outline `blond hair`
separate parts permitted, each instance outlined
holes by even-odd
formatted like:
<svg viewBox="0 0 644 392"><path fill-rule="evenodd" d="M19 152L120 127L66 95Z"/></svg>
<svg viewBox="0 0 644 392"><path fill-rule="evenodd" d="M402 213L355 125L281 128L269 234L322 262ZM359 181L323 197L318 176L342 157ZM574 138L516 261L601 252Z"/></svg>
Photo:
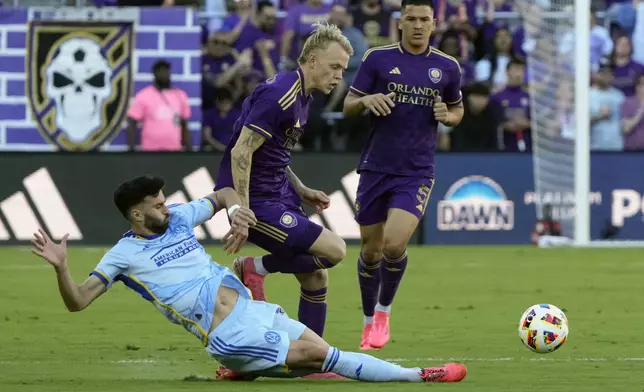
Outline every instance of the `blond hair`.
<svg viewBox="0 0 644 392"><path fill-rule="evenodd" d="M317 49L326 49L333 42L338 43L350 56L354 54L354 51L348 39L343 35L341 30L335 25L321 22L318 22L313 25L314 30L304 43L302 51L298 59L298 64L304 64L308 59L311 53Z"/></svg>

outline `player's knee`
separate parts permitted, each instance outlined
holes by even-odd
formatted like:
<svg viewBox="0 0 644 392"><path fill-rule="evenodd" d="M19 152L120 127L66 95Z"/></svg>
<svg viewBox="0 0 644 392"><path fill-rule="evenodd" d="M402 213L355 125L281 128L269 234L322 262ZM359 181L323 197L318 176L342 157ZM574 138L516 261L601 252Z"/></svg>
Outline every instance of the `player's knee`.
<svg viewBox="0 0 644 392"><path fill-rule="evenodd" d="M328 348L311 342L305 341L297 340L291 342L286 362L288 366L296 368L301 367L307 367L320 368L326 359L328 352Z"/></svg>
<svg viewBox="0 0 644 392"><path fill-rule="evenodd" d="M377 262L382 259L383 243L382 241L368 240L362 242L361 247L361 256L363 261L368 264L373 264Z"/></svg>
<svg viewBox="0 0 644 392"><path fill-rule="evenodd" d="M407 240L403 239L395 238L388 238L384 240L383 253L388 257L393 258L397 258L403 255L407 247Z"/></svg>
<svg viewBox="0 0 644 392"><path fill-rule="evenodd" d="M327 251L326 257L334 266L340 263L346 256L346 243L341 237L337 236L328 246Z"/></svg>

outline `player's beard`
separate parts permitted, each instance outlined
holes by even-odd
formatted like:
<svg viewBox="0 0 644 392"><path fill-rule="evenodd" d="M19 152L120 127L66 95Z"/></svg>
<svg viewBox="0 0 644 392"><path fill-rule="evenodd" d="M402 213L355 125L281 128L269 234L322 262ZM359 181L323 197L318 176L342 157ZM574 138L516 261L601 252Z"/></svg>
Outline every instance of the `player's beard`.
<svg viewBox="0 0 644 392"><path fill-rule="evenodd" d="M156 234L163 234L166 230L168 226L169 222L169 217L164 217L160 220L150 217L146 217L145 226L148 230Z"/></svg>

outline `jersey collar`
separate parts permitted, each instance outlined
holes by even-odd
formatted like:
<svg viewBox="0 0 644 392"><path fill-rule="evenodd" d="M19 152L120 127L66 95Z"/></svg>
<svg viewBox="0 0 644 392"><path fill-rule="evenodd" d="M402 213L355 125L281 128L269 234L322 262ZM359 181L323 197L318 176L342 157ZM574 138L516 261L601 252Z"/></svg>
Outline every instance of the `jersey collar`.
<svg viewBox="0 0 644 392"><path fill-rule="evenodd" d="M132 238L148 240L152 240L162 236L162 234L146 235L141 234L133 232L134 231L130 230L125 233L124 232L123 238Z"/></svg>
<svg viewBox="0 0 644 392"><path fill-rule="evenodd" d="M423 53L416 55L411 53L406 50L405 49L402 44L402 41L399 41L398 44L398 48L401 53L410 55L415 56L428 56L431 54L432 50L431 44L430 46L429 44L427 48Z"/></svg>
<svg viewBox="0 0 644 392"><path fill-rule="evenodd" d="M303 72L301 68L302 67L298 67L296 71L297 75L300 80L301 87L301 91L300 92L301 96L304 96L305 92L305 81ZM310 99L312 96L312 94L308 94L305 98Z"/></svg>

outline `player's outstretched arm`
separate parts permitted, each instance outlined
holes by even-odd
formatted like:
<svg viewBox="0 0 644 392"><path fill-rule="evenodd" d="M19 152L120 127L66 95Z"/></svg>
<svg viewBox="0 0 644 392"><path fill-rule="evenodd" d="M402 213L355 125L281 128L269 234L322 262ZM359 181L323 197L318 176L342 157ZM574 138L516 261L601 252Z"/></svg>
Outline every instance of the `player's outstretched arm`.
<svg viewBox="0 0 644 392"><path fill-rule="evenodd" d="M217 207L215 213L223 208L227 208L227 213L231 221L231 226L242 226L247 228L255 226L257 220L254 213L248 208L240 207L242 203L238 193L232 188L227 187L219 190L211 194L212 199L215 201Z"/></svg>
<svg viewBox="0 0 644 392"><path fill-rule="evenodd" d="M396 94L392 92L386 95L381 93L360 97L351 92L348 93L344 101L343 112L345 117L360 116L364 110L367 109L377 116L385 116L391 113L391 109L395 106L394 100Z"/></svg>
<svg viewBox="0 0 644 392"><path fill-rule="evenodd" d="M244 126L242 129L240 136L235 145L231 150L231 168L234 187L236 191L241 199L241 206L249 208L249 186L252 158L255 151L265 142L266 138Z"/></svg>
<svg viewBox="0 0 644 392"><path fill-rule="evenodd" d="M93 275L80 285L76 284L69 271L67 261L66 242L68 234L64 236L60 244L54 243L44 231L39 228L39 233L34 233L34 237L31 242L33 246L32 252L50 263L55 268L60 293L67 308L72 312L83 310L85 308L105 291L105 286L100 279Z"/></svg>

